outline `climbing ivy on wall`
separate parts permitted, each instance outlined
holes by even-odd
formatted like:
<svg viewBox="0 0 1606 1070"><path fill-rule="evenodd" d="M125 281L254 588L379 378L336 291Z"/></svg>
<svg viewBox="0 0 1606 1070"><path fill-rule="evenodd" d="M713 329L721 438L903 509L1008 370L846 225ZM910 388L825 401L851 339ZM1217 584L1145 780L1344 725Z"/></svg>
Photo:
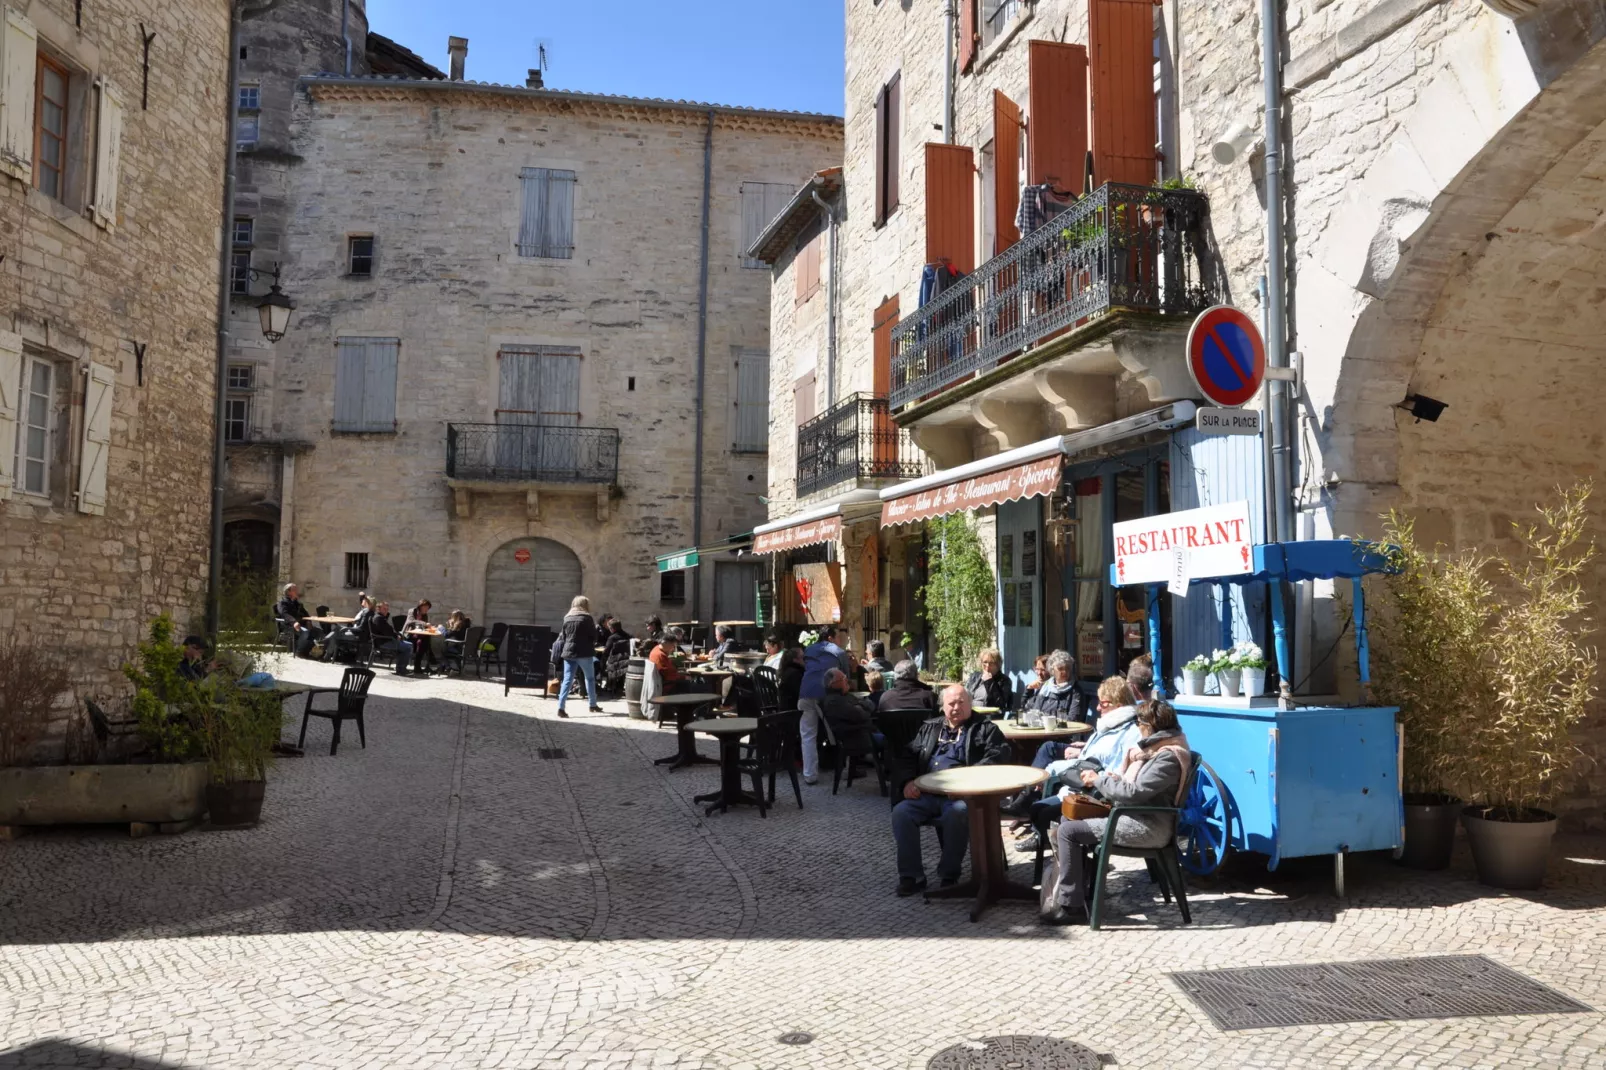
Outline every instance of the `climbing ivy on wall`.
<svg viewBox="0 0 1606 1070"><path fill-rule="evenodd" d="M928 563L927 583L920 593L933 646L934 668L942 679L958 679L966 666L973 663L979 651L993 644L995 636L996 581L970 516L960 513L927 521Z"/></svg>

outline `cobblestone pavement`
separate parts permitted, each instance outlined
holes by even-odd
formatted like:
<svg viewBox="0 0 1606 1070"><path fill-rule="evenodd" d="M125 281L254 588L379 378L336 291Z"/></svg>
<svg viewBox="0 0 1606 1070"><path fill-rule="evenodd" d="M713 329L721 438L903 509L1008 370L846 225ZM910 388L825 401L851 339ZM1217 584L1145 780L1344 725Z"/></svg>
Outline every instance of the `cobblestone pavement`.
<svg viewBox="0 0 1606 1070"><path fill-rule="evenodd" d="M1103 932L1040 929L1028 904L1003 904L972 925L962 904L895 898L887 804L869 781L833 798L827 781L806 791L801 813L785 792L767 820L746 809L705 819L690 798L718 784L713 765L668 773L650 760L674 749L671 734L618 716L554 719L552 701L482 682L402 679L381 671L368 707L369 748L348 739L331 759L326 722L312 725L306 758L283 760L272 774L261 827L136 840L105 829L37 835L0 846L0 1067L442 1067L919 1070L940 1050L977 1037L1024 1034L1075 1040L1119 1067L1606 1067L1606 1020L1601 1013L1358 1024L1220 1033L1163 976L1175 969L1481 952L1595 1007L1606 1007L1606 842L1560 842L1548 888L1536 895L1503 895L1474 883L1464 850L1447 874L1407 873L1378 858L1353 861L1347 902L1331 896L1327 866L1237 876L1193 891L1194 925L1184 928L1129 865L1112 878L1117 916ZM281 676L331 684L338 670L298 661ZM776 1037L791 1030L813 1033L812 1044L786 1047ZM1030 857L1020 855L1015 875L1030 879Z"/></svg>

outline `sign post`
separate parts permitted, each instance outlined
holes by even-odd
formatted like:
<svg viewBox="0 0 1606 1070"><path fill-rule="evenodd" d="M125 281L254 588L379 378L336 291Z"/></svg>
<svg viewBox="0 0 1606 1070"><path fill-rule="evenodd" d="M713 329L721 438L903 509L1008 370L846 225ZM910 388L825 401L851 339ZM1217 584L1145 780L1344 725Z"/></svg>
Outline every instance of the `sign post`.
<svg viewBox="0 0 1606 1070"><path fill-rule="evenodd" d="M1218 305L1204 311L1197 317L1189 331L1186 348L1188 368L1194 382L1206 399L1222 408L1237 408L1251 400L1259 390L1266 374L1265 348L1258 328L1250 317L1232 306Z"/></svg>

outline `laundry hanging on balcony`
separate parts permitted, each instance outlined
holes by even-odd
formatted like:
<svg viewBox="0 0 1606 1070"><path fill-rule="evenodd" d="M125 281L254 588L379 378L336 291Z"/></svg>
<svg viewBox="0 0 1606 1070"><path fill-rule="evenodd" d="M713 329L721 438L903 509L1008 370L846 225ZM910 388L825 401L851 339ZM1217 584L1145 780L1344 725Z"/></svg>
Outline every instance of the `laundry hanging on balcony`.
<svg viewBox="0 0 1606 1070"><path fill-rule="evenodd" d="M945 262L928 263L923 269L918 300L919 308L928 304L956 282L965 277L964 273Z"/></svg>
<svg viewBox="0 0 1606 1070"><path fill-rule="evenodd" d="M1033 232L1072 205L1076 199L1075 195L1056 190L1051 183L1023 186L1015 222L1022 238Z"/></svg>

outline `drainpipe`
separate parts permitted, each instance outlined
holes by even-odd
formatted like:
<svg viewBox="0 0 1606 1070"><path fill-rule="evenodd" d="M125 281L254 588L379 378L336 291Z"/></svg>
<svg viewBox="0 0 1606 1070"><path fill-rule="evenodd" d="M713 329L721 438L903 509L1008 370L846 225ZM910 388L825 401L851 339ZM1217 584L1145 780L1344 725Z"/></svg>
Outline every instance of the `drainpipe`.
<svg viewBox="0 0 1606 1070"><path fill-rule="evenodd" d="M954 144L954 44L957 34L957 0L945 0L945 19L946 25L945 46L943 130L944 144Z"/></svg>
<svg viewBox="0 0 1606 1070"><path fill-rule="evenodd" d="M1278 0L1261 0L1265 146L1265 197L1267 209L1267 270L1266 341L1268 365L1275 368L1288 367L1286 340L1286 307L1287 291L1283 221L1284 198L1282 181L1284 168L1281 145L1282 83L1280 40L1280 12ZM1287 382L1270 381L1269 408L1274 503L1276 511L1275 535L1278 541L1292 541L1295 536L1293 520L1290 407Z"/></svg>
<svg viewBox="0 0 1606 1070"><path fill-rule="evenodd" d="M695 418L693 547L702 544L704 425L708 291L712 138L716 113L711 108L707 113L705 133L701 214L696 391L695 398ZM692 620L700 620L701 574L693 584L692 603Z"/></svg>
<svg viewBox="0 0 1606 1070"><path fill-rule="evenodd" d="M217 316L218 332L215 366L213 435L213 483L206 616L206 633L215 643L220 627L220 615L223 545L223 511L226 469L224 426L227 368L230 334L230 286L236 169L237 102L239 81L238 54L243 4L232 4L228 52L229 90L224 102L227 109L225 125L226 138L222 222L220 237Z"/></svg>
<svg viewBox="0 0 1606 1070"><path fill-rule="evenodd" d="M837 259L838 217L834 208L820 196L817 190L811 189L811 197L826 215L829 222L827 300L828 328L826 401L828 409L836 401L837 337Z"/></svg>

